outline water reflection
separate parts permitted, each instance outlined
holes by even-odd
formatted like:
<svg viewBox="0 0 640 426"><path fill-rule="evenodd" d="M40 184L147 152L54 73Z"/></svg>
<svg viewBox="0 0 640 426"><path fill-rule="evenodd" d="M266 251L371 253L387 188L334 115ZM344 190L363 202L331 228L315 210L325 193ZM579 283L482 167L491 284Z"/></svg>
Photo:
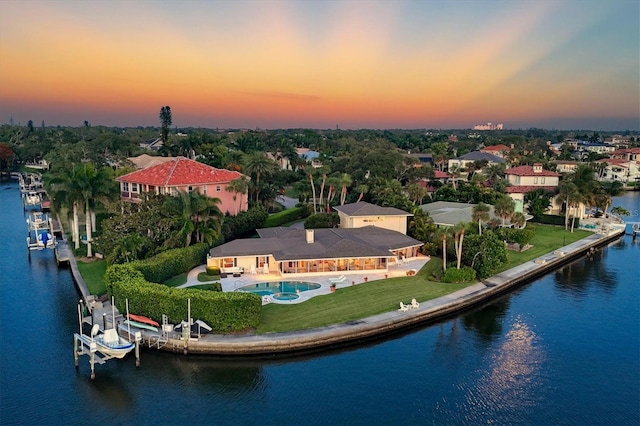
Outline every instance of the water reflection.
<svg viewBox="0 0 640 426"><path fill-rule="evenodd" d="M608 268L605 259L608 254L608 250L598 249L595 252L580 259L572 262L561 268L554 273L554 278L555 288L561 293L572 296L577 299L582 299L588 296L588 287L594 283L607 294L611 294L617 285L618 281L618 276L617 272Z"/></svg>
<svg viewBox="0 0 640 426"><path fill-rule="evenodd" d="M541 345L540 338L529 326L522 317L517 316L514 323L504 337L504 342L494 351L489 362L489 366L480 377L476 386L471 387L466 398L468 407L472 407L475 414L480 410L485 414L486 423L501 423L501 413L508 412L512 414L537 405L537 391L543 386L545 381L541 375L541 371L546 357Z"/></svg>
<svg viewBox="0 0 640 426"><path fill-rule="evenodd" d="M465 329L475 332L478 338L482 341L489 343L498 337L502 334L502 323L508 310L510 305L509 301L510 297L505 297L490 304L483 308L470 313L463 316L462 323Z"/></svg>

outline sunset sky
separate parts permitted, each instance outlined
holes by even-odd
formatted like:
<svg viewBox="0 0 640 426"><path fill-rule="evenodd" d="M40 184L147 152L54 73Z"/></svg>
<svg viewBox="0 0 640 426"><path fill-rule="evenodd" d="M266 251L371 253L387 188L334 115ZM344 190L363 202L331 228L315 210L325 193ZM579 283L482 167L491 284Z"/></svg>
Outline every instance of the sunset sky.
<svg viewBox="0 0 640 426"><path fill-rule="evenodd" d="M239 128L468 128L485 122L504 123L505 128L542 127L560 129L617 130L640 129L640 8L638 0L435 1L363 0L237 1L48 1L0 0L0 123L24 123L81 126L85 120L96 126L158 126L160 106L170 105L176 127Z"/></svg>

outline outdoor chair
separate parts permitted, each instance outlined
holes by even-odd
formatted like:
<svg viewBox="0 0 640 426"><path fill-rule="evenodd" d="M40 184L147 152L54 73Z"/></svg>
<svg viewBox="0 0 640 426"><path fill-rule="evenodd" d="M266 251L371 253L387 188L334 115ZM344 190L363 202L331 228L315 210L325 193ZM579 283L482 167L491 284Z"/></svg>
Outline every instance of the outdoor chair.
<svg viewBox="0 0 640 426"><path fill-rule="evenodd" d="M329 281L331 284L335 284L343 282L346 280L346 276L344 275L339 276L341 277L335 278L330 278Z"/></svg>
<svg viewBox="0 0 640 426"><path fill-rule="evenodd" d="M411 306L414 310L415 309L419 308L419 301L418 303L414 297L411 302Z"/></svg>
<svg viewBox="0 0 640 426"><path fill-rule="evenodd" d="M411 309L411 305L406 305L402 302L400 302L400 311L405 312L409 311Z"/></svg>

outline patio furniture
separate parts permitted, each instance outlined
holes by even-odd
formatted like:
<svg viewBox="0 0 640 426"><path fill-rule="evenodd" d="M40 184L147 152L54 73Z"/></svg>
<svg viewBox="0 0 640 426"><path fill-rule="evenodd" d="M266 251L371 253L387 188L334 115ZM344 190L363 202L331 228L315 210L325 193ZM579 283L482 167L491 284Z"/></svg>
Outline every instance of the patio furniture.
<svg viewBox="0 0 640 426"><path fill-rule="evenodd" d="M343 282L346 280L346 276L344 275L339 276L341 277L335 278L330 278L329 281L331 284L335 284Z"/></svg>
<svg viewBox="0 0 640 426"><path fill-rule="evenodd" d="M411 305L412 309L416 309L419 308L419 301L418 303L414 297L411 302Z"/></svg>
<svg viewBox="0 0 640 426"><path fill-rule="evenodd" d="M400 311L405 312L409 311L411 309L411 305L406 305L402 302L400 302Z"/></svg>

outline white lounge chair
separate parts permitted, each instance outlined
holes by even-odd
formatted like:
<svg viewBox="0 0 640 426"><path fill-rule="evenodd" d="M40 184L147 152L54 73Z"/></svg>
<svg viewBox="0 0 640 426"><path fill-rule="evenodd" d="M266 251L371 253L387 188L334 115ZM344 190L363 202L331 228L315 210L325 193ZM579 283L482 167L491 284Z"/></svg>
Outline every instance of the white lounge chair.
<svg viewBox="0 0 640 426"><path fill-rule="evenodd" d="M330 278L329 281L331 284L335 284L343 282L346 280L346 276L344 275L339 276L341 277L335 278Z"/></svg>
<svg viewBox="0 0 640 426"><path fill-rule="evenodd" d="M271 296L267 295L263 295L262 298L262 303L263 305L268 304L272 302Z"/></svg>
<svg viewBox="0 0 640 426"><path fill-rule="evenodd" d="M254 275L257 273L255 265L251 265L250 272L253 276Z"/></svg>
<svg viewBox="0 0 640 426"><path fill-rule="evenodd" d="M411 305L412 309L416 309L419 308L419 301L418 303L414 297L411 302Z"/></svg>
<svg viewBox="0 0 640 426"><path fill-rule="evenodd" d="M406 305L402 302L400 302L400 311L405 312L409 311L411 309L411 305Z"/></svg>

